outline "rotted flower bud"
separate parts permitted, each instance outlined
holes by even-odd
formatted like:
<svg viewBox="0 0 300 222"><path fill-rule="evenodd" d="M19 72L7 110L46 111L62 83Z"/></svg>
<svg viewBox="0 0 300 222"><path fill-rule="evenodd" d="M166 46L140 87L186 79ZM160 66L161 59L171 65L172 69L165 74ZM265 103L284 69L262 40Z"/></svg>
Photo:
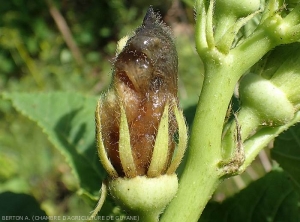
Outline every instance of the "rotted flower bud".
<svg viewBox="0 0 300 222"><path fill-rule="evenodd" d="M173 197L177 191L178 183L175 171L183 156L187 141L187 130L182 112L178 109L177 86L177 78L178 61L176 49L169 28L160 22L159 16L150 7L146 14L142 25L128 41L123 49L117 56L114 63L113 80L110 89L100 97L96 111L96 133L99 156L102 164L110 176L109 187L111 194L123 205L129 209L139 211L142 207L148 211L155 211L156 216ZM151 193L151 198L144 193L145 188ZM139 203L133 203L134 200L143 201L144 207ZM132 188L130 192L128 187Z"/></svg>
<svg viewBox="0 0 300 222"><path fill-rule="evenodd" d="M113 82L108 92L101 97L96 113L97 125L97 136L102 135L98 140L98 144L102 142L111 164L115 170L114 174L109 172L112 177L121 176L132 177L145 175L152 177L167 173L168 169L171 165L176 143L175 142L175 134L180 130L185 132L179 132L179 139L183 140L181 135L186 134L186 129L179 129L179 126L183 119L182 113L178 110L177 87L177 71L178 61L176 49L170 34L169 28L159 22L157 16L150 7L145 17L142 26L136 30L135 35L128 40L126 45L122 51L118 54L114 64ZM155 161L155 147L160 136L159 129L165 130L163 137L167 147L159 147L160 152L165 152L165 159L162 167L157 173L152 170L152 162ZM127 153L126 160L122 158L122 152L123 140L128 140L126 145L130 146L130 150L132 157ZM127 163L129 159L133 159L133 163ZM123 133L127 131L125 136Z"/></svg>

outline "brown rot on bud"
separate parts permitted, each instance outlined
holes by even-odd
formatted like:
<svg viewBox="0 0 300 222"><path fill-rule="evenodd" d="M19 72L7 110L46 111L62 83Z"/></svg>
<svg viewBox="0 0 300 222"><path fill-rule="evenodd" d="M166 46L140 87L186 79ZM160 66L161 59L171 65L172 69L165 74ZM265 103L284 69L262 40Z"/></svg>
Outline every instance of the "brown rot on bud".
<svg viewBox="0 0 300 222"><path fill-rule="evenodd" d="M107 187L110 193L119 204L136 215L140 216L141 221L157 221L160 213L176 194L178 186L178 180L175 172L184 154L187 141L187 130L182 111L178 109L177 86L177 71L178 61L176 49L168 27L161 23L159 16L150 8L145 16L142 26L138 28L122 50L115 59L113 73L113 79L110 89L100 97L96 110L96 136L99 156L103 166L110 176ZM106 185L104 185L102 195L92 216L96 215L103 203L105 196Z"/></svg>
<svg viewBox="0 0 300 222"><path fill-rule="evenodd" d="M176 49L172 38L170 29L161 22L159 17L150 7L144 18L142 26L138 28L115 59L113 71L113 80L110 89L100 98L96 113L96 119L98 147L100 159L111 177L129 177L142 176L155 177L162 174L174 173L182 157L186 144L186 128L182 112L178 110L177 87L177 78L178 61ZM176 157L174 153L176 146L175 135L179 135L178 143L182 151L176 151Z"/></svg>

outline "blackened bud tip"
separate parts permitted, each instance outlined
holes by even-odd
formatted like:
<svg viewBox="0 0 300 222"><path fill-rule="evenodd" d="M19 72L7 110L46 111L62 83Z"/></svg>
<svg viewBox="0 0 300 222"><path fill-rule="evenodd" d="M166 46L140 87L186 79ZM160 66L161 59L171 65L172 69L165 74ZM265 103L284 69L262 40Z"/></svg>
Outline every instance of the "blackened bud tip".
<svg viewBox="0 0 300 222"><path fill-rule="evenodd" d="M156 14L154 11L152 6L150 6L147 11L143 21L143 25L146 25L144 26L155 23L156 22L161 20L161 19L160 15Z"/></svg>

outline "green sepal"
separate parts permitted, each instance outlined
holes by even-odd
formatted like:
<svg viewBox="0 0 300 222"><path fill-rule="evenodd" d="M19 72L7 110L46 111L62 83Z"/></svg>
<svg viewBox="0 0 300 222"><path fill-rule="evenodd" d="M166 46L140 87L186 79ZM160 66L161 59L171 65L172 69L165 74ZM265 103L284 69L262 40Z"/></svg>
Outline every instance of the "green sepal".
<svg viewBox="0 0 300 222"><path fill-rule="evenodd" d="M163 114L161 118L156 138L154 147L151 161L147 174L150 177L156 177L162 174L166 168L168 157L169 147L168 149L169 139L169 131L168 133L169 125L169 114L168 116L169 109L169 105L168 102L165 106Z"/></svg>
<svg viewBox="0 0 300 222"><path fill-rule="evenodd" d="M234 25L230 27L217 44L217 47L222 53L227 54L228 54L232 46L232 44L238 32L241 28L244 25L249 21L256 15L261 11L259 10L251 14L246 17L239 19Z"/></svg>
<svg viewBox="0 0 300 222"><path fill-rule="evenodd" d="M118 174L112 165L108 157L104 146L103 141L101 130L101 107L101 99L103 98L100 98L97 104L96 112L95 113L96 131L96 139L97 143L98 155L102 164L104 168L107 172L112 178L118 177Z"/></svg>
<svg viewBox="0 0 300 222"><path fill-rule="evenodd" d="M173 107L176 120L177 121L179 138L177 148L172 160L172 161L167 171L167 174L171 174L175 172L179 165L184 155L187 145L188 136L187 132L187 128L183 114L178 108L177 105L174 105Z"/></svg>
<svg viewBox="0 0 300 222"><path fill-rule="evenodd" d="M130 133L129 131L127 119L125 111L122 105L120 105L121 115L120 121L119 142L119 154L122 167L126 177L130 178L134 177L138 174L137 173L133 156L130 141Z"/></svg>
<svg viewBox="0 0 300 222"><path fill-rule="evenodd" d="M213 21L214 5L214 0L210 0L210 2L207 13L206 28L206 38L208 46L208 48L214 48L215 46L214 33L213 29L214 29L213 25Z"/></svg>

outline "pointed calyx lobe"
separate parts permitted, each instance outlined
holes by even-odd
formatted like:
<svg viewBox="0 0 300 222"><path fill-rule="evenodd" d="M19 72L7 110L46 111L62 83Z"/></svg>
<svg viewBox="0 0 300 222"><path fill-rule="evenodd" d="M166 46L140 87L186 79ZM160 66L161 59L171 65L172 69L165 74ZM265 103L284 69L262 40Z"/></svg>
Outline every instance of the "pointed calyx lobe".
<svg viewBox="0 0 300 222"><path fill-rule="evenodd" d="M114 65L112 85L104 98L101 110L101 120L103 140L108 156L119 175L124 175L119 156L118 148L119 142L120 110L120 104L124 107L128 123L130 134L130 141L133 153L133 156L137 171L137 175L145 175L150 164L157 131L161 117L163 113L166 102L170 102L169 129L169 163L175 147L174 137L177 127L174 115L172 111L172 104L177 105L177 77L178 61L176 49L168 27L161 23L159 15L156 15L151 7L147 12L142 25L136 30L134 35L128 40L126 45L121 52L117 55Z"/></svg>

